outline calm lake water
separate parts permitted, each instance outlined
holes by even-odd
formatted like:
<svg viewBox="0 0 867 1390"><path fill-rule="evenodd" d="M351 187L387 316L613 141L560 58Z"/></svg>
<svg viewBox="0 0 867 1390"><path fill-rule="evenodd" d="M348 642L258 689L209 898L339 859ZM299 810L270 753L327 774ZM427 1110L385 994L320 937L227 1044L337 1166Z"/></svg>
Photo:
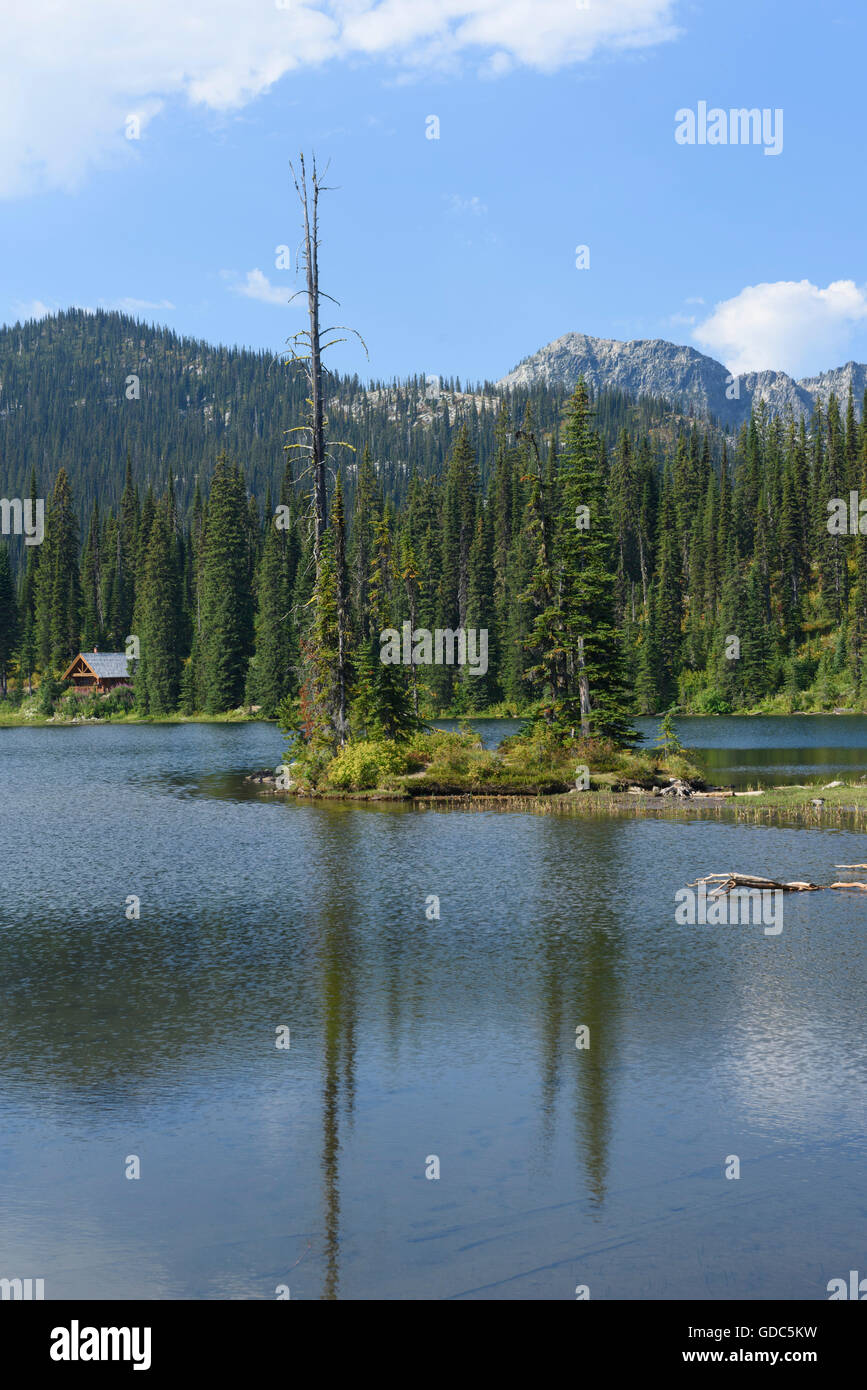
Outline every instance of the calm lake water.
<svg viewBox="0 0 867 1390"><path fill-rule="evenodd" d="M282 736L269 724L0 729L0 1018L0 1277L44 1277L48 1298L270 1298L286 1283L293 1299L572 1299L582 1283L594 1298L825 1299L827 1280L867 1267L864 1008L865 898L827 893L789 897L778 937L757 926L678 926L673 894L696 875L729 868L830 882L834 864L867 860L865 836L849 832L747 827L709 820L572 819L501 812L291 804L255 797L242 774L280 761ZM825 773L863 765L865 723L841 719L677 721L683 738L734 775L763 765ZM729 1155L740 1157L740 1180L723 1177ZM128 1155L140 1157L140 1180L124 1177ZM138 921L123 915L129 894L141 898ZM590 1049L575 1049L578 1026L590 1027ZM274 1046L279 1027L291 1029L289 1050ZM424 915L431 894L439 897L439 920Z"/></svg>
<svg viewBox="0 0 867 1390"><path fill-rule="evenodd" d="M800 716L676 717L674 723L681 743L695 752L696 760L713 783L742 787L759 784L805 784L851 779L867 772L867 718L863 715L804 715ZM645 747L652 746L658 737L659 719L637 719L634 726L645 735Z"/></svg>
<svg viewBox="0 0 867 1390"><path fill-rule="evenodd" d="M711 783L740 787L774 784L808 784L851 779L867 773L867 715L804 716L674 717L675 728L681 743L695 754L695 760ZM471 721L486 747L496 747L503 738L521 727L521 721L488 719ZM645 741L638 746L651 749L659 737L660 719L639 717L632 722ZM437 721L443 728L459 728L457 721Z"/></svg>

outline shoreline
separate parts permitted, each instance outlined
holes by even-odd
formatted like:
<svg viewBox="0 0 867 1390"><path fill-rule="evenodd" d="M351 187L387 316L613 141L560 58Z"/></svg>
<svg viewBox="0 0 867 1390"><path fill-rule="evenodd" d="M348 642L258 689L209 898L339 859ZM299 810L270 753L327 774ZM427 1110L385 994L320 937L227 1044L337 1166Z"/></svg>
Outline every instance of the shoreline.
<svg viewBox="0 0 867 1390"><path fill-rule="evenodd" d="M418 810L493 810L590 818L597 817L652 818L678 820L705 819L729 820L742 824L796 825L806 828L867 828L867 785L844 784L833 788L819 784L813 787L791 786L766 787L753 791L683 797L663 797L649 793L635 794L598 790L546 794L516 793L457 792L442 794L380 788L364 792L284 790L265 786L258 788L259 795L302 803L326 801L358 806L368 803L391 804Z"/></svg>
<svg viewBox="0 0 867 1390"><path fill-rule="evenodd" d="M199 713L188 715L178 713L159 716L139 715L107 715L102 718L94 716L67 718L53 716L0 714L0 728L39 727L65 727L121 725L167 725L225 723L250 724L259 723L277 726L276 718L232 711L214 715ZM863 709L839 708L824 710L783 711L762 709L740 710L722 714L713 714L677 710L672 713L673 719L699 719L703 720L767 718L794 719L805 717L867 717L867 706ZM518 713L446 713L426 716L425 722L433 726L442 722L524 722L532 718L532 712ZM648 715L629 715L630 719L662 720L665 712Z"/></svg>

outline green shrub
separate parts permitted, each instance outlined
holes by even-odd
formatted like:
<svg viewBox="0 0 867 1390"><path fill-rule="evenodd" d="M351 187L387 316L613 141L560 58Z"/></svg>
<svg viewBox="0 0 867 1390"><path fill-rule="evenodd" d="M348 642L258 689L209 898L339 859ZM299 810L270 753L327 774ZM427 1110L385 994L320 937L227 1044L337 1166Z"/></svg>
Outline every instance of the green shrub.
<svg viewBox="0 0 867 1390"><path fill-rule="evenodd" d="M418 766L423 766L432 762L458 755L462 751L481 749L481 738L476 732L469 730L460 732L432 727L414 734L403 746L404 751L411 762Z"/></svg>
<svg viewBox="0 0 867 1390"><path fill-rule="evenodd" d="M701 693L696 701L696 709L699 714L710 715L726 715L731 714L732 710L731 702L717 689L710 689Z"/></svg>
<svg viewBox="0 0 867 1390"><path fill-rule="evenodd" d="M43 676L39 687L38 698L38 708L39 714L45 717L53 716L55 702L59 697L64 689L61 683L49 673Z"/></svg>
<svg viewBox="0 0 867 1390"><path fill-rule="evenodd" d="M132 685L120 685L98 698L95 702L97 707L92 711L100 717L115 714L126 714L132 711L135 704L135 694Z"/></svg>
<svg viewBox="0 0 867 1390"><path fill-rule="evenodd" d="M375 788L382 785L386 779L400 775L408 770L407 751L392 743L378 740L360 740L346 745L327 767L326 777L330 786L344 790L361 790Z"/></svg>

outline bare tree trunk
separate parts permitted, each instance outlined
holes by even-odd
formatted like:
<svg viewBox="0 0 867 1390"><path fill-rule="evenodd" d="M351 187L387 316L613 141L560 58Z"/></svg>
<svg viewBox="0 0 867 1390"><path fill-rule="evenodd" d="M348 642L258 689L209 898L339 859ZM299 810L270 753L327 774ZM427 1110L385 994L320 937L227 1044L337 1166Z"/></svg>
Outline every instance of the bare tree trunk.
<svg viewBox="0 0 867 1390"><path fill-rule="evenodd" d="M334 511L335 564L337 593L337 619L338 641L337 681L338 691L337 728L339 746L344 746L347 740L347 632L348 628L344 514L340 484L338 479Z"/></svg>
<svg viewBox="0 0 867 1390"><path fill-rule="evenodd" d="M589 684L586 672L584 654L584 637L578 637L578 650L579 684L581 731L582 739L588 739L590 735L590 697Z"/></svg>
<svg viewBox="0 0 867 1390"><path fill-rule="evenodd" d="M410 668L414 714L418 718L418 692L417 671L415 663L413 661ZM411 631L411 635L416 629L416 608L414 592L411 584L407 584L409 604Z"/></svg>
<svg viewBox="0 0 867 1390"><path fill-rule="evenodd" d="M642 522L640 521L637 529L639 548L639 553L644 613L647 613L647 572L644 541L644 534Z"/></svg>
<svg viewBox="0 0 867 1390"><path fill-rule="evenodd" d="M317 574L320 566L322 537L327 525L326 476L320 330L320 301L318 259L318 203L320 184L314 158L311 186L309 191L303 153L300 157L300 188L296 181L303 210L304 228L304 254L309 325L309 377L311 392L311 463L313 480L314 532L314 556Z"/></svg>
<svg viewBox="0 0 867 1390"><path fill-rule="evenodd" d="M97 619L101 632L105 632L105 615L103 602L101 552L99 536L97 532L96 543L96 559L94 583L97 614Z"/></svg>
<svg viewBox="0 0 867 1390"><path fill-rule="evenodd" d="M309 415L306 422L291 431L303 435L303 442L286 445L287 449L300 449L307 458L312 484L314 591L317 618L323 617L321 603L327 556L323 542L331 522L333 526L337 597L336 655L332 635L320 636L322 649L314 654L313 664L327 670L327 679L314 678L309 649L304 661L310 674L302 686L302 700L315 696L319 706L315 714L342 746L348 738L348 706L351 671L349 651L351 636L349 621L345 544L345 525L340 481L337 475L333 511L329 520L326 471L327 465L323 353L343 339L329 336L347 327L339 324L321 329L320 318L321 300L333 297L320 290L318 258L319 243L318 212L319 194L327 190L313 157L309 181L303 154L299 155L299 172L289 163L303 215L303 260L307 287L296 294L306 294L308 305L308 327L289 338L289 352L293 363L303 364L309 388ZM332 445L345 445L345 441L331 441Z"/></svg>

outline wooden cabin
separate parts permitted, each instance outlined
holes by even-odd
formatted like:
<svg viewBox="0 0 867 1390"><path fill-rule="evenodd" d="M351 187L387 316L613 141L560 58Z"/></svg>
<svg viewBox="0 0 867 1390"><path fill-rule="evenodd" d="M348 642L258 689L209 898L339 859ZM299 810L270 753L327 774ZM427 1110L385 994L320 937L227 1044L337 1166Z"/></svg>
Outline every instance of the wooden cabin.
<svg viewBox="0 0 867 1390"><path fill-rule="evenodd" d="M64 673L62 680L70 683L76 689L102 694L119 686L131 683L131 675L128 669L128 660L125 652L100 652L96 648L91 652L78 654Z"/></svg>

